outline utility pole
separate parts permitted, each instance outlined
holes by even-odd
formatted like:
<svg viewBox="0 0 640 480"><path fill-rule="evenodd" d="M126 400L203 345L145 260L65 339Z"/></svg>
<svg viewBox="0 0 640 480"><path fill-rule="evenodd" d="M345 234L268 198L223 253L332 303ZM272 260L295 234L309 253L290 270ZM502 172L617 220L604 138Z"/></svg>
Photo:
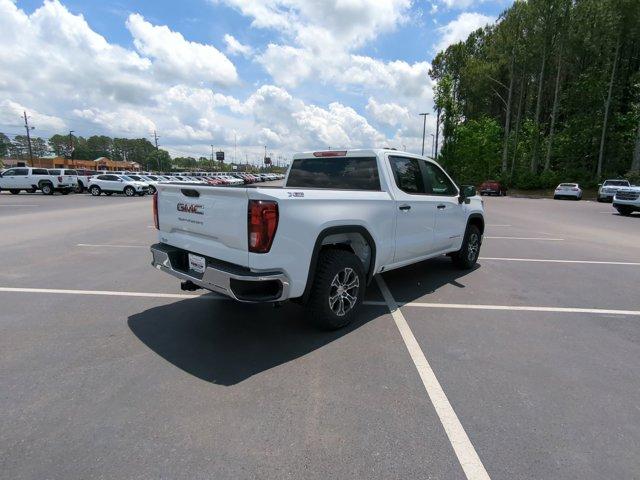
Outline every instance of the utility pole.
<svg viewBox="0 0 640 480"><path fill-rule="evenodd" d="M426 133L426 116L430 114L428 113L421 113L418 115L423 116L423 125L422 144L422 151L421 155L424 156L425 135Z"/></svg>
<svg viewBox="0 0 640 480"><path fill-rule="evenodd" d="M28 145L29 159L32 165L33 165L33 158L31 142L30 135L30 128L28 122L28 118L25 110L23 113L24 114L24 118L26 133Z"/></svg>
<svg viewBox="0 0 640 480"><path fill-rule="evenodd" d="M71 135L75 132L72 130L70 130L69 133L69 158L71 161L71 166L73 166L73 150L74 152L73 145L73 135Z"/></svg>
<svg viewBox="0 0 640 480"><path fill-rule="evenodd" d="M156 152L157 151L159 150L158 143L158 137L155 129L153 132L154 138ZM157 161L158 170L159 172L161 168L160 161L159 155Z"/></svg>
<svg viewBox="0 0 640 480"><path fill-rule="evenodd" d="M434 134L430 134L432 138L431 154L432 158L436 158L432 155L434 155L434 150L435 136Z"/></svg>

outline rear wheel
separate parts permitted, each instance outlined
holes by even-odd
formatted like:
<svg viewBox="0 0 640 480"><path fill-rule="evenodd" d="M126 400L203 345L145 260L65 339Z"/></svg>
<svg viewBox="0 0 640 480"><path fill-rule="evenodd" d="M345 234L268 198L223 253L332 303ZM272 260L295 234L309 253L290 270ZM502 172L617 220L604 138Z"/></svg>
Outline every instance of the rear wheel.
<svg viewBox="0 0 640 480"><path fill-rule="evenodd" d="M479 255L482 239L482 235L479 228L475 225L471 224L467 226L461 249L453 254L451 257L455 265L463 269L471 269L476 265Z"/></svg>
<svg viewBox="0 0 640 480"><path fill-rule="evenodd" d="M90 192L92 196L100 196L101 192L101 190L99 186L95 185L90 187Z"/></svg>
<svg viewBox="0 0 640 480"><path fill-rule="evenodd" d="M630 216L633 211L634 210L630 207L621 205L615 207L616 209L621 215L626 216Z"/></svg>
<svg viewBox="0 0 640 480"><path fill-rule="evenodd" d="M16 195L20 193L20 190L18 189L11 189L10 192L11 194Z"/></svg>
<svg viewBox="0 0 640 480"><path fill-rule="evenodd" d="M150 186L149 189L149 194L151 195L155 194L156 190L157 189L153 186Z"/></svg>
<svg viewBox="0 0 640 480"><path fill-rule="evenodd" d="M349 324L356 316L358 307L362 301L366 286L366 280L363 266L357 256L350 252L342 250L328 250L321 253L319 259L310 297L306 307L310 310L312 322L320 328L330 330L341 328Z"/></svg>
<svg viewBox="0 0 640 480"><path fill-rule="evenodd" d="M129 186L126 186L124 190L124 194L129 197L131 197L135 195L135 190L133 187Z"/></svg>

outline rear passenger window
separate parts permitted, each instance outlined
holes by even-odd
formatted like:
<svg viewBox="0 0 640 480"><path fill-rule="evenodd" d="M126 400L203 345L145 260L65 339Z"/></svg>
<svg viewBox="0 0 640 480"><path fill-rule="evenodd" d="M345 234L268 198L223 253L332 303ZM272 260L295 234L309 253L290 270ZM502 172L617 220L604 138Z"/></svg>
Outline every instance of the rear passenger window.
<svg viewBox="0 0 640 480"><path fill-rule="evenodd" d="M61 173L61 171L59 170L49 170L49 174L52 175L60 175Z"/></svg>
<svg viewBox="0 0 640 480"><path fill-rule="evenodd" d="M27 176L29 173L28 169L16 169L14 173L14 175L19 176Z"/></svg>
<svg viewBox="0 0 640 480"><path fill-rule="evenodd" d="M32 172L33 175L49 175L49 172L45 169L33 169Z"/></svg>
<svg viewBox="0 0 640 480"><path fill-rule="evenodd" d="M331 157L321 158L294 159L286 185L289 188L316 188L377 191L381 190L376 157Z"/></svg>
<svg viewBox="0 0 640 480"><path fill-rule="evenodd" d="M66 170L65 173L67 175L76 176L78 175L77 171L73 170Z"/></svg>
<svg viewBox="0 0 640 480"><path fill-rule="evenodd" d="M426 194L422 173L420 169L419 161L417 159L402 157L397 157L391 156L389 159L396 184L400 190L410 194Z"/></svg>

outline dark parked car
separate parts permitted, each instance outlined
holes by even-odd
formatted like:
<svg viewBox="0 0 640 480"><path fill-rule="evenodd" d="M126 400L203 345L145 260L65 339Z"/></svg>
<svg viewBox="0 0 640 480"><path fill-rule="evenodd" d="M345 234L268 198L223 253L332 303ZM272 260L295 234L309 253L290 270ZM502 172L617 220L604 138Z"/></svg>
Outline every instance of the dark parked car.
<svg viewBox="0 0 640 480"><path fill-rule="evenodd" d="M489 180L482 183L479 188L480 195L491 195L506 196L507 190L500 182L493 180Z"/></svg>

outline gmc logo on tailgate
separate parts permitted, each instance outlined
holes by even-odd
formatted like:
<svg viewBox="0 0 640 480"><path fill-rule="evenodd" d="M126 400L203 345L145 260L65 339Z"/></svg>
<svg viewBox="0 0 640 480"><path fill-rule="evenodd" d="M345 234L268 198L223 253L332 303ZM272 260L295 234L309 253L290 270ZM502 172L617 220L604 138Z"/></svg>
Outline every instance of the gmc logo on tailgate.
<svg viewBox="0 0 640 480"><path fill-rule="evenodd" d="M177 210L181 212L202 215L204 214L202 210L204 207L203 205L193 204L182 203L178 203L177 206Z"/></svg>

